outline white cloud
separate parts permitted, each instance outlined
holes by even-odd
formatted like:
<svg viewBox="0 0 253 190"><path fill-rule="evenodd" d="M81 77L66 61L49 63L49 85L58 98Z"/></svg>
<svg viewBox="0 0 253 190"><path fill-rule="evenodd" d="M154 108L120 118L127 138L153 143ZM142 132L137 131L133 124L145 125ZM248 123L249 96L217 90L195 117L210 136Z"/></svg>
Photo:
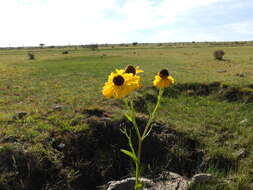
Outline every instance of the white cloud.
<svg viewBox="0 0 253 190"><path fill-rule="evenodd" d="M0 3L0 8L1 28L0 43L5 45L10 43L16 45L28 44L32 45L36 45L41 42L48 44L50 43L55 44L66 44L70 42L77 43L90 43L95 39L105 34L100 26L104 26L103 10L114 8L115 5L114 0L105 0L107 1L94 0L89 2L81 0L55 0L45 3L42 1L21 1L9 0L3 3Z"/></svg>
<svg viewBox="0 0 253 190"><path fill-rule="evenodd" d="M155 1L145 0L127 0L123 7L120 7L115 11L124 18L117 23L116 24L121 28L128 30L148 29L164 25L177 20L177 16L193 8L204 6L217 2L222 0L170 0L156 1L159 3L155 3Z"/></svg>
<svg viewBox="0 0 253 190"><path fill-rule="evenodd" d="M130 35L139 30L147 30L165 26L171 23L175 23L179 18L188 20L182 16L188 11L213 4L213 3L231 0L163 0L159 1L143 0L129 0L119 3L120 0L54 0L8 0L4 1L0 1L0 16L1 26L0 35L0 45L5 46L11 44L15 46L26 45L37 45L40 43L44 43L48 45L66 44L101 43L116 43L138 41L140 39L135 39ZM146 37L147 42L156 40L163 41L165 36L177 36L186 31L182 29L174 30L170 28L167 30L162 30L151 36L153 39ZM179 40L186 39L187 33L184 38L174 38ZM240 27L248 28L247 23ZM235 30L238 26L234 25Z"/></svg>
<svg viewBox="0 0 253 190"><path fill-rule="evenodd" d="M252 32L253 30L253 20L244 20L244 21L218 25L214 26L199 28L190 28L179 26L175 29L174 28L168 29L158 30L154 31L154 33L149 36L152 41L150 42L177 42L179 41L184 42L189 41L187 42L196 41L225 41L252 40L253 36Z"/></svg>
<svg viewBox="0 0 253 190"><path fill-rule="evenodd" d="M240 34L252 34L253 28L253 20L251 21L247 20L249 21L245 21L233 23L225 25L224 28L226 28L228 31L233 32Z"/></svg>
<svg viewBox="0 0 253 190"><path fill-rule="evenodd" d="M221 36L216 36L215 34L202 32L196 32L195 30L191 30L186 28L178 28L180 29L172 30L174 29L168 30L161 30L151 35L150 37L154 43L159 42L179 42L204 41L216 41L223 40L219 37Z"/></svg>

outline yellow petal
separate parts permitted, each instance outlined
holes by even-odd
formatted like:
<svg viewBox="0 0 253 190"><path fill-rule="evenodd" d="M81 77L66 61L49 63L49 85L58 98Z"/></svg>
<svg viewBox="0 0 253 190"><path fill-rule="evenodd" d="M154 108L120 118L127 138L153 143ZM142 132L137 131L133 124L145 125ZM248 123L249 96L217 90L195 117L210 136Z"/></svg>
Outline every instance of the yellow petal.
<svg viewBox="0 0 253 190"><path fill-rule="evenodd" d="M175 81L173 77L169 76L168 77L164 79L162 78L157 74L155 77L155 80L153 81L153 85L157 87L158 88L164 88L170 86L172 83L173 85Z"/></svg>
<svg viewBox="0 0 253 190"><path fill-rule="evenodd" d="M113 86L110 84L105 84L104 88L103 86L103 91L102 92L105 97L109 98L113 96Z"/></svg>
<svg viewBox="0 0 253 190"><path fill-rule="evenodd" d="M136 69L136 73L145 72L138 67L140 66L138 66L134 69Z"/></svg>

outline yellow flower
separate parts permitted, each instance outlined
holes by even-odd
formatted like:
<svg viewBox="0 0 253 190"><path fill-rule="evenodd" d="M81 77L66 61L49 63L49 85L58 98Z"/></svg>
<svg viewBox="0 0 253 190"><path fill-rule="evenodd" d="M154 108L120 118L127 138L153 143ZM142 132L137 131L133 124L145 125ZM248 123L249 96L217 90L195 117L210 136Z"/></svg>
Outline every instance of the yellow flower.
<svg viewBox="0 0 253 190"><path fill-rule="evenodd" d="M139 66L135 67L131 65L129 65L124 69L120 69L115 71L121 74L126 73L133 73L131 74L135 75L139 73L144 71L140 69Z"/></svg>
<svg viewBox="0 0 253 190"><path fill-rule="evenodd" d="M163 69L155 76L155 80L153 82L154 86L156 86L158 88L164 88L170 86L170 85L175 83L175 81L173 77L169 75L169 73L167 69Z"/></svg>
<svg viewBox="0 0 253 190"><path fill-rule="evenodd" d="M140 77L132 74L133 73L127 73L123 72L120 70L116 70L116 73L113 72L109 75L108 80L105 84L102 92L105 97L110 98L110 97L119 98L119 99L124 97L130 93L134 90L140 87Z"/></svg>
<svg viewBox="0 0 253 190"><path fill-rule="evenodd" d="M116 69L116 71L118 74L122 74L126 73L131 74L138 79L139 82L137 83L139 84L138 88L142 87L141 86L140 80L140 76L136 75L137 74L142 72L144 71L140 69L139 66L135 67L131 65L128 65L124 70L122 69Z"/></svg>
<svg viewBox="0 0 253 190"><path fill-rule="evenodd" d="M131 65L128 65L125 70L125 73L133 73L131 74L135 75L139 73L144 71L140 69L139 66L135 67Z"/></svg>

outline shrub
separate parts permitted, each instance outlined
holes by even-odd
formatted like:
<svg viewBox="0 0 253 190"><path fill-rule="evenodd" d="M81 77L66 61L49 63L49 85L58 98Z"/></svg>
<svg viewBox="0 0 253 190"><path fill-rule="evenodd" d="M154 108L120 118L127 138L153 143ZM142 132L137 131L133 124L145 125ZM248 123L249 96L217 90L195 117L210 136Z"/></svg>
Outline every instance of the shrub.
<svg viewBox="0 0 253 190"><path fill-rule="evenodd" d="M28 56L29 61L30 60L34 60L35 59L35 55L33 53L29 53L27 54Z"/></svg>
<svg viewBox="0 0 253 190"><path fill-rule="evenodd" d="M222 60L224 55L225 55L225 52L222 50L216 50L213 54L214 58L220 60Z"/></svg>
<svg viewBox="0 0 253 190"><path fill-rule="evenodd" d="M90 44L92 45L87 45L87 48L91 49L93 51L98 50L98 45L96 44Z"/></svg>
<svg viewBox="0 0 253 190"><path fill-rule="evenodd" d="M88 48L92 50L93 51L98 50L99 46L96 44L91 44L89 45L82 45L83 48Z"/></svg>
<svg viewBox="0 0 253 190"><path fill-rule="evenodd" d="M66 51L63 51L62 54L68 54L70 52Z"/></svg>
<svg viewBox="0 0 253 190"><path fill-rule="evenodd" d="M98 45L94 44L95 45L90 45L90 49L93 51L98 50Z"/></svg>

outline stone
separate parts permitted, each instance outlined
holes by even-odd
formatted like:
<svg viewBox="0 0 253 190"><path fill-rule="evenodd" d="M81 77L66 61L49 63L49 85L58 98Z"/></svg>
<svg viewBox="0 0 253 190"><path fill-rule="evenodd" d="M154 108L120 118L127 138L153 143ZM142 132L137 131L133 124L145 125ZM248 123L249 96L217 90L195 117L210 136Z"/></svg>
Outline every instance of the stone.
<svg viewBox="0 0 253 190"><path fill-rule="evenodd" d="M164 173L160 174L160 178L159 176L156 180L155 186L154 184L149 190L169 189L170 190L187 190L190 184L190 181L183 177L178 174L171 172L162 172Z"/></svg>
<svg viewBox="0 0 253 190"><path fill-rule="evenodd" d="M134 188L135 180L135 179L133 176L132 178L128 178L118 181L113 181L109 182L109 188L108 186L107 190L130 190ZM150 180L145 178L140 178L140 180L144 187L143 190L148 190L148 187L152 187L150 186L154 185L153 181Z"/></svg>
<svg viewBox="0 0 253 190"><path fill-rule="evenodd" d="M61 111L62 110L62 106L60 105L55 105L54 107L53 105L53 110L56 111Z"/></svg>
<svg viewBox="0 0 253 190"><path fill-rule="evenodd" d="M233 157L234 156L237 158L242 158L246 156L246 152L244 148L242 148L233 153Z"/></svg>
<svg viewBox="0 0 253 190"><path fill-rule="evenodd" d="M140 180L142 183L144 187L143 190L168 190L166 189L173 190L187 190L191 182L178 174L171 172L162 172L155 180L155 182L149 179L145 178L140 178ZM132 178L128 178L118 181L112 181L108 183L109 185L107 189L105 190L132 190L134 186L135 182L135 178L134 177Z"/></svg>
<svg viewBox="0 0 253 190"><path fill-rule="evenodd" d="M65 144L64 143L60 143L58 146L59 149L63 149L65 146Z"/></svg>
<svg viewBox="0 0 253 190"><path fill-rule="evenodd" d="M248 120L246 119L243 120L238 123L243 124L248 122Z"/></svg>
<svg viewBox="0 0 253 190"><path fill-rule="evenodd" d="M192 177L191 182L194 183L206 183L210 182L214 180L214 176L212 174L204 173L198 173L200 174L196 174Z"/></svg>

